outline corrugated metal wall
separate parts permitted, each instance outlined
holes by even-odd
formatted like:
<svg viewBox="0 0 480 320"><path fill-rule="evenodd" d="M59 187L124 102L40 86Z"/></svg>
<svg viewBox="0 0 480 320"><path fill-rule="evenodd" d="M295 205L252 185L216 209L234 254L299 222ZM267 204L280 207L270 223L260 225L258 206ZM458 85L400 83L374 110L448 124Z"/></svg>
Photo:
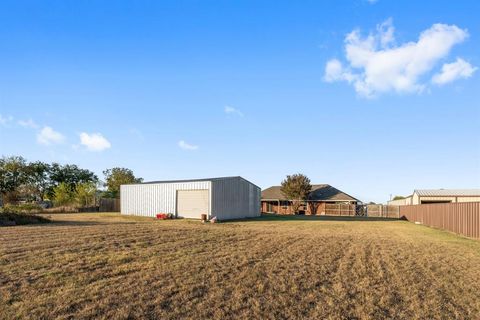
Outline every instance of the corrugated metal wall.
<svg viewBox="0 0 480 320"><path fill-rule="evenodd" d="M260 207L261 189L253 184L239 177L231 177L233 178L215 179L208 181L174 182L170 183L121 185L121 214L155 217L159 213L176 213L176 204L177 190L195 190L208 189L210 193L210 203L209 216L216 216L220 220L237 219L260 216Z"/></svg>
<svg viewBox="0 0 480 320"><path fill-rule="evenodd" d="M121 214L154 217L159 213L176 213L176 198L177 190L197 190L206 189L210 190L210 199L212 198L211 193L211 181L194 181L190 182L169 183L149 184L121 185L121 193L120 197L121 201Z"/></svg>
<svg viewBox="0 0 480 320"><path fill-rule="evenodd" d="M427 204L404 206L400 206L400 215L410 221L415 222L419 222L426 225L443 229L466 236L474 238L480 238L480 202L473 202L469 203L457 203L435 204Z"/></svg>
<svg viewBox="0 0 480 320"><path fill-rule="evenodd" d="M212 209L212 215L217 216L220 220L237 219L260 216L260 209L261 189L253 184L239 177L226 179L216 180L212 181L212 192L213 196Z"/></svg>
<svg viewBox="0 0 480 320"><path fill-rule="evenodd" d="M457 202L480 202L480 197L459 197L461 196L457 197Z"/></svg>
<svg viewBox="0 0 480 320"><path fill-rule="evenodd" d="M449 201L453 203L457 202L456 201L456 197L452 196L422 196L418 197L418 202L412 204L421 204L422 201Z"/></svg>

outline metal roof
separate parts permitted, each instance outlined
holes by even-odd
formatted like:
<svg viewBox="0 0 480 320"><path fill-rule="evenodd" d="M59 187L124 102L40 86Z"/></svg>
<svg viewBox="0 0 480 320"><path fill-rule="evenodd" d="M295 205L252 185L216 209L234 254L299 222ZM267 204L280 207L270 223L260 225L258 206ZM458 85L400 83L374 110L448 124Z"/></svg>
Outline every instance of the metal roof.
<svg viewBox="0 0 480 320"><path fill-rule="evenodd" d="M420 196L428 197L429 196L479 196L480 198L480 189L420 189L418 190L413 191Z"/></svg>
<svg viewBox="0 0 480 320"><path fill-rule="evenodd" d="M327 184L317 184L312 186L312 190L309 195L309 200L324 201L359 201L359 200L331 186ZM262 199L277 200L287 200L281 191L281 186L272 186L262 191Z"/></svg>
<svg viewBox="0 0 480 320"><path fill-rule="evenodd" d="M139 183L133 183L136 184L150 184L171 183L177 183L187 182L208 181L214 181L230 179L241 179L250 183L253 185L257 186L259 189L259 187L246 179L240 176L228 176L226 177L205 178L194 179L190 179L172 180L152 181L145 182Z"/></svg>

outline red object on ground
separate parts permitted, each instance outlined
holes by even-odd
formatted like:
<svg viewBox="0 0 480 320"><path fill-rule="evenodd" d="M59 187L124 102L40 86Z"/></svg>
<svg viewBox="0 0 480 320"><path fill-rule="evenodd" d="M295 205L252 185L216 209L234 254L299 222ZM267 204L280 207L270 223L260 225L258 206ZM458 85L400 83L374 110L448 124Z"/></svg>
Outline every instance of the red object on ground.
<svg viewBox="0 0 480 320"><path fill-rule="evenodd" d="M156 218L159 219L164 219L162 220L168 219L168 215L164 213L160 213L156 215Z"/></svg>

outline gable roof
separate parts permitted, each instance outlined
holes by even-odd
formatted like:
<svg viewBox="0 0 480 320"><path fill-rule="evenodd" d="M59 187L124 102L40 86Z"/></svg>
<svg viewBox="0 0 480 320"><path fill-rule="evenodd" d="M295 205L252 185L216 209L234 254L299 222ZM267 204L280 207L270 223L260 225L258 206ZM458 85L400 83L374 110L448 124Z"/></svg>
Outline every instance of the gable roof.
<svg viewBox="0 0 480 320"><path fill-rule="evenodd" d="M312 186L312 190L309 195L309 200L324 201L359 201L359 200L331 186L327 184L316 184ZM262 191L262 199L281 200L290 200L285 197L281 191L281 186L272 186Z"/></svg>
<svg viewBox="0 0 480 320"><path fill-rule="evenodd" d="M480 189L418 189L420 190L416 190L413 192L417 194L420 196L454 196L479 196L480 198Z"/></svg>

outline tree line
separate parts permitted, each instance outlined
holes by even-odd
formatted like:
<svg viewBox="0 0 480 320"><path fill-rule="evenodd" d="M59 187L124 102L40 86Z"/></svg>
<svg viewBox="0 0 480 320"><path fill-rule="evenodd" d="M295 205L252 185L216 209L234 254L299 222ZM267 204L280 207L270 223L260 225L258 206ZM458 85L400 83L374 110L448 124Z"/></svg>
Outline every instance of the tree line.
<svg viewBox="0 0 480 320"><path fill-rule="evenodd" d="M4 204L14 204L19 202L34 203L50 202L56 205L69 205L86 206L95 205L95 200L102 197L113 198L119 198L120 184L136 183L143 182L142 178L136 177L131 169L117 167L103 170L104 179L103 183L93 171L81 168L74 164L45 163L41 161L29 162L21 156L5 156L0 159L0 194Z"/></svg>

